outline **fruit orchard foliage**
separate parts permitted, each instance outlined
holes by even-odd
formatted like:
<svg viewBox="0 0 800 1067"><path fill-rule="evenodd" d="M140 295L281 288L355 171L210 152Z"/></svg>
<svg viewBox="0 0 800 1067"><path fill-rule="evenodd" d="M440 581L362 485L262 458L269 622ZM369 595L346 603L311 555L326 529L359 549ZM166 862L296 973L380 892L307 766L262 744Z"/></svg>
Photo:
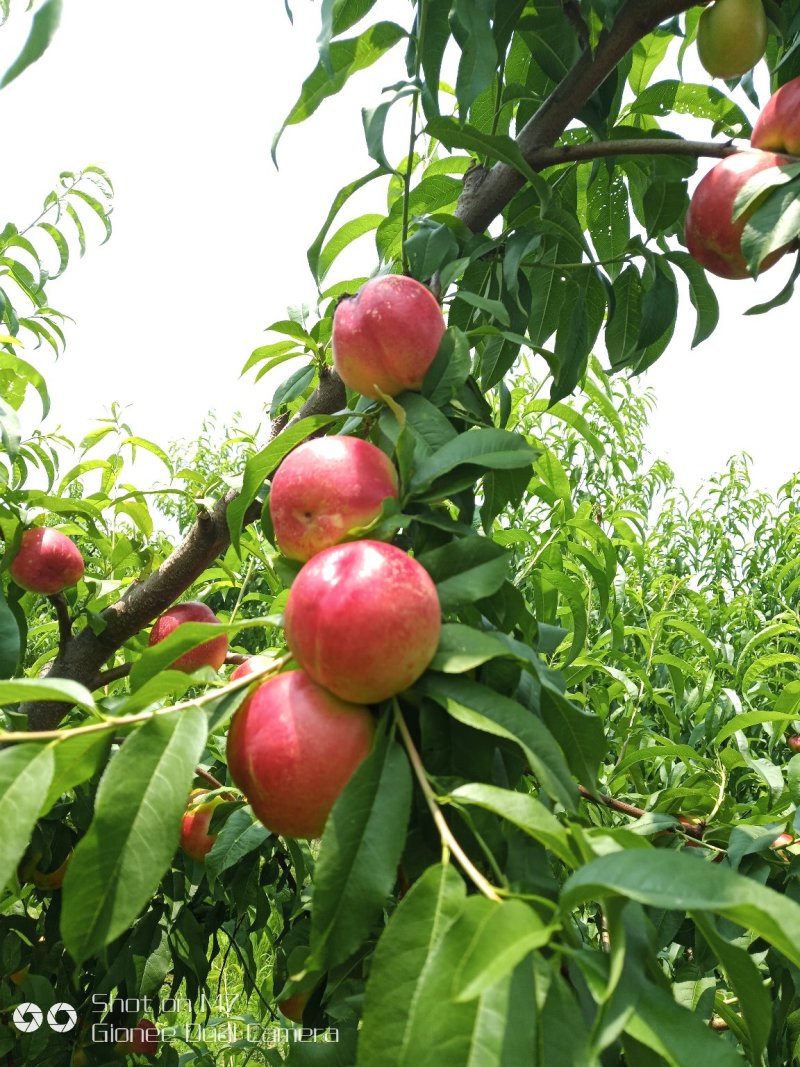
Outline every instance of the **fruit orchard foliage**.
<svg viewBox="0 0 800 1067"><path fill-rule="evenodd" d="M84 221L93 214L108 226L111 184L97 167L62 176L34 223L0 233L0 376L3 459L0 658L5 747L0 752L0 1054L14 1064L115 1063L113 1044L88 1044L91 1022L130 1029L152 1014L169 1026L175 1014L139 1011L142 997L213 994L234 960L255 1019L268 1026L280 1001L312 1027L337 1027L339 1043L237 1044L243 1062L339 1065L582 1064L787 1064L798 1051L800 932L795 846L770 847L795 824L800 769L783 737L799 731L800 486L793 479L773 501L751 489L744 458L687 501L663 464L648 465L641 440L649 399L600 369L597 348L613 370L642 370L665 352L677 314L695 314L697 344L716 327L714 288L680 243L689 176L749 137L749 119L725 88L677 81L674 65L692 46L701 9L676 0L547 2L468 0L397 7L405 22L368 24L371 1L322 3L321 56L286 123L304 121L357 70L384 58L389 94L363 117L374 169L338 194L308 260L322 291L319 307L272 324L276 337L248 360L258 379L284 362L289 375L271 397L272 439L206 427L195 444L170 448L138 438L115 411L77 444L40 436L22 399L31 391L50 404L36 342L62 350L61 319L48 304L51 281L85 245ZM227 726L255 678L169 670L169 664L210 635L193 623L148 649L147 626L177 599L201 600L221 619L234 653L285 651L281 616L297 567L275 553L266 504L270 477L290 449L315 432L363 435L395 459L402 493L370 532L410 551L436 582L445 625L433 664L410 690L377 709L377 744L337 801L319 845L270 835L231 784L224 761ZM363 252L364 276L378 266L431 282L445 300L449 330L421 390L386 402L342 395L328 369L335 299L365 280L335 277L338 252L373 230L378 254ZM52 524L76 541L87 564L83 580L49 602L19 589L5 573L27 523ZM795 178L767 196L745 232L748 263L796 237ZM766 3L773 88L800 74L800 3ZM192 787L217 798L207 832L217 838L202 863L179 851L181 823ZM70 1034L16 1031L9 1018L16 1004L74 1003L80 1023ZM387 161L381 139L388 109L412 98L415 139L410 159ZM172 484L158 493L132 486L126 466L138 448L157 456ZM387 214L338 218L367 180L385 183ZM672 112L703 119L717 143L686 145L668 131ZM212 1062L203 1039L163 1043L161 1064ZM51 0L15 72L37 57L55 25ZM453 96L438 90L444 48L452 38L457 67ZM91 1015L92 997L116 998L105 1020ZM473 156L495 169L467 171Z"/></svg>

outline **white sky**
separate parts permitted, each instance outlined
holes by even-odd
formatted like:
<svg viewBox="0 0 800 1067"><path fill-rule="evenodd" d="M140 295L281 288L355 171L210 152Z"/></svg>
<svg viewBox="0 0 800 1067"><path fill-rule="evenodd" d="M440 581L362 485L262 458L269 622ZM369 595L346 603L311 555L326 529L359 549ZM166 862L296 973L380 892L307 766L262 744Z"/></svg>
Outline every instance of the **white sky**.
<svg viewBox="0 0 800 1067"><path fill-rule="evenodd" d="M319 4L292 0L296 26L290 27L281 0L237 0L223 9L207 0L67 0L61 26L47 55L0 94L4 155L0 184L0 222L29 223L61 171L100 163L115 182L114 235L99 249L99 225L83 260L50 286L51 302L77 321L69 328L67 353L56 363L44 352L25 354L45 372L54 402L49 428L59 423L76 438L115 400L127 406L134 432L160 442L191 436L210 407L223 419L237 409L252 426L268 402L271 386L238 375L252 349L268 340L263 327L285 315L286 306L314 299L314 286L304 255L339 187L372 168L363 142L360 107L377 103L381 87L403 76L402 45L322 107L310 120L285 132L276 173L269 156L271 139L316 60ZM732 452L751 452L756 482L772 490L800 466L793 438L800 381L795 323L800 296L764 317L744 318L742 310L777 293L791 269L788 257L756 283L712 280L722 306L722 326L698 350L689 350L695 316L687 298L672 346L645 378L659 399L648 436L653 451L669 461L687 489L721 468ZM0 32L0 71L14 59L26 35L30 17L18 8ZM364 239L330 278L370 272L375 260L372 237ZM384 206L378 189L345 207L339 221ZM711 135L707 122L698 135Z"/></svg>

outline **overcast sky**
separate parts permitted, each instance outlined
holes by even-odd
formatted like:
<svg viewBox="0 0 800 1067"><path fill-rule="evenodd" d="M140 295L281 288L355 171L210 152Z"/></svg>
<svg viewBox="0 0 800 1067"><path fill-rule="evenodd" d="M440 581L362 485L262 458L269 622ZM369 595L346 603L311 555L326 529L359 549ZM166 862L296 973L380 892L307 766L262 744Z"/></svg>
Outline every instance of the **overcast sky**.
<svg viewBox="0 0 800 1067"><path fill-rule="evenodd" d="M267 340L262 330L291 305L314 299L314 285L304 255L339 187L371 168L363 141L359 107L378 102L381 87L402 77L402 47L360 76L304 124L286 130L276 171L268 155L271 139L315 62L320 5L309 0L293 0L295 27L289 25L281 0L238 0L223 7L205 0L67 0L61 27L46 56L0 94L4 152L0 191L0 222L29 223L61 171L96 163L107 169L115 184L114 235L102 249L97 228L85 258L51 286L51 302L76 320L58 365L43 352L31 357L46 374L55 405L49 426L59 423L76 438L115 400L127 406L134 432L160 441L191 436L205 412L213 406L222 419L239 409L254 426L271 390L238 373L253 348ZM693 310L686 300L672 346L645 378L659 400L648 437L653 451L671 462L682 484L691 489L740 449L753 454L756 482L774 489L800 465L793 437L800 380L796 326L800 296L764 317L744 318L742 310L777 293L791 269L785 260L756 282L713 282L722 306L722 325L710 340L692 352ZM17 0L15 13L0 31L0 69L6 69L23 43L30 20ZM375 264L370 236L350 253L355 273L369 273ZM358 210L383 210L378 191L365 193Z"/></svg>

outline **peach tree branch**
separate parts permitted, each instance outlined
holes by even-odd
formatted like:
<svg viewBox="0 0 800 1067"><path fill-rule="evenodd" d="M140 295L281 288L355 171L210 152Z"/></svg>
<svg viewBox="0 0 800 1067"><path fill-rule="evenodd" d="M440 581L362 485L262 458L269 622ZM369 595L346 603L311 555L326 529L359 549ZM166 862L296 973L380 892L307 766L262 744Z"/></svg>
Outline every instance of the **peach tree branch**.
<svg viewBox="0 0 800 1067"><path fill-rule="evenodd" d="M516 143L524 158L534 167L535 152L554 145L570 122L633 46L662 22L695 6L697 0L628 0L619 13L613 26L603 34L594 52L586 46L575 64L519 133ZM469 195L462 195L455 213L472 231L478 233L484 231L503 210L525 182L523 175L509 164L497 163L487 171Z"/></svg>

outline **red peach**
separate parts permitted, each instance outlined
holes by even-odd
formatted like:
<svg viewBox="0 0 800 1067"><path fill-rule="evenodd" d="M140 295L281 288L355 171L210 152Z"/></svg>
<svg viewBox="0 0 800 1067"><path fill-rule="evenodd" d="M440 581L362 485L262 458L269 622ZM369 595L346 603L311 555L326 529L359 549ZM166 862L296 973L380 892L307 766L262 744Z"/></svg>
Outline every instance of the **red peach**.
<svg viewBox="0 0 800 1067"><path fill-rule="evenodd" d="M440 605L435 585L423 566L395 546L365 539L329 548L316 555L301 569L289 593L285 611L285 638L294 657L315 681L343 699L362 704L378 703L408 688L423 673L436 652L441 628Z"/></svg>
<svg viewBox="0 0 800 1067"><path fill-rule="evenodd" d="M792 735L787 738L787 745L792 752L796 753L800 752L800 735Z"/></svg>
<svg viewBox="0 0 800 1067"><path fill-rule="evenodd" d="M223 798L219 796L213 797L206 803L200 802L203 797L207 796L207 791L202 789L194 789L190 795L190 806L185 813L182 819L180 846L187 855L199 862L203 862L216 840L217 834L208 834L208 828L211 821L213 810L218 804L223 802Z"/></svg>
<svg viewBox="0 0 800 1067"><path fill-rule="evenodd" d="M228 681L234 681L252 674L265 668L275 662L272 657L254 655L248 657L233 670Z"/></svg>
<svg viewBox="0 0 800 1067"><path fill-rule="evenodd" d="M227 758L230 775L245 794L257 818L274 833L295 838L319 838L331 809L350 777L371 750L375 722L367 708L342 701L313 682L305 672L297 670L274 676L256 688L234 715L227 739Z"/></svg>
<svg viewBox="0 0 800 1067"><path fill-rule="evenodd" d="M220 623L219 619L205 604L198 602L185 602L173 606L157 619L150 632L149 645L153 646L163 640L182 624L194 622L209 623ZM218 670L224 663L228 648L228 637L222 634L186 652L171 664L171 669L191 673L206 665Z"/></svg>
<svg viewBox="0 0 800 1067"><path fill-rule="evenodd" d="M790 833L784 832L777 836L770 846L772 849L783 849L795 842L794 836Z"/></svg>
<svg viewBox="0 0 800 1067"><path fill-rule="evenodd" d="M761 112L753 129L751 143L754 148L786 153L795 156L800 155L800 76L780 87L771 97Z"/></svg>
<svg viewBox="0 0 800 1067"><path fill-rule="evenodd" d="M736 153L725 158L708 172L695 189L685 220L685 241L691 256L707 270L723 278L742 279L750 276L741 248L741 236L751 210L733 223L733 208L738 192L752 176L765 169L789 162L786 157L772 153L747 150ZM788 249L788 245L773 252L765 259L760 268L761 273L775 264Z"/></svg>
<svg viewBox="0 0 800 1067"><path fill-rule="evenodd" d="M77 583L84 574L84 561L79 549L69 537L52 528L38 527L26 530L22 535L20 547L10 565L9 572L13 580L25 590L45 595L54 595Z"/></svg>
<svg viewBox="0 0 800 1067"><path fill-rule="evenodd" d="M437 353L445 328L441 308L429 289L410 277L387 275L368 280L355 296L343 299L336 308L333 321L332 342L334 365L343 381L351 388L368 397L378 397L378 390L392 397L405 390L420 390L426 373Z"/></svg>
<svg viewBox="0 0 800 1067"><path fill-rule="evenodd" d="M379 516L385 499L398 497L399 487L397 473L389 458L375 445L355 437L343 436L328 436L304 442L291 452L281 464L272 481L269 504L277 545L286 557L304 562L321 550L343 541L356 529L367 526Z"/></svg>
<svg viewBox="0 0 800 1067"><path fill-rule="evenodd" d="M157 1054L159 1047L159 1031L155 1024L144 1017L132 1028L118 1028L117 1032L126 1032L126 1037L116 1043L115 1050L122 1055L139 1055L151 1057Z"/></svg>
<svg viewBox="0 0 800 1067"><path fill-rule="evenodd" d="M277 1006L284 1016L295 1023L302 1024L304 1011L311 996L311 990L297 993L279 1002Z"/></svg>

